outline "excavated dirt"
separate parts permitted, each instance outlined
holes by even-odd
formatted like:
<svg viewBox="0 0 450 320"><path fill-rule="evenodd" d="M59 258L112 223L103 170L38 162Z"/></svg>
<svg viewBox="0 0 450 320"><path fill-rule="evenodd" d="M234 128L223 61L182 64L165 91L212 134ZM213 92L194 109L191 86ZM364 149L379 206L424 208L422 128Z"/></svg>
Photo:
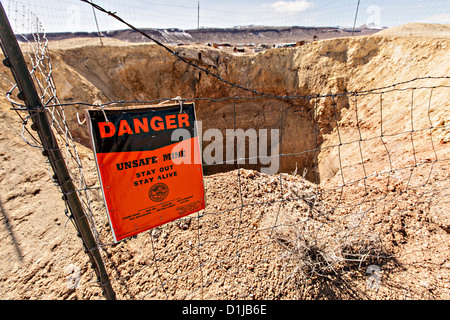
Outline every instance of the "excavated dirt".
<svg viewBox="0 0 450 320"><path fill-rule="evenodd" d="M105 261L115 291L119 299L450 299L450 292L449 139L450 106L448 102L448 79L431 79L449 75L448 25L409 25L370 36L334 39L312 42L297 48L273 49L255 54L240 54L204 46L174 47L178 54L240 86L283 96L341 94L395 85L396 90L378 94L312 99L242 99L197 101L197 114L204 128L282 128L281 175L260 174L259 167L206 166L207 209L189 218L174 222L113 245L101 197L97 190L92 190L94 217L102 241ZM64 204L54 185L41 151L26 144L22 137L22 122L2 95L0 130L0 180L1 240L0 290L2 299L101 299L102 295L75 229L64 213ZM196 98L251 97L250 93L229 86L185 64L155 45L108 42L103 46L78 40L50 43L53 70L59 98L65 102L79 102L170 99L175 97ZM83 106L65 107L66 116L83 162L88 186L99 185L94 160L88 144L87 129L76 120ZM3 93L10 89L12 80L8 70L2 67L0 80ZM418 77L427 78L400 84Z"/></svg>

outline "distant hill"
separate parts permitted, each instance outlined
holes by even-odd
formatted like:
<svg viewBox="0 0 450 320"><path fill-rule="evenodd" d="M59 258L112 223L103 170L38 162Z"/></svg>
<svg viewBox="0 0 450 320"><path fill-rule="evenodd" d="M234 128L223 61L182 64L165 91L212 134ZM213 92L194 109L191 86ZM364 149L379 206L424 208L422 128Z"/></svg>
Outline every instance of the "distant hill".
<svg viewBox="0 0 450 320"><path fill-rule="evenodd" d="M300 27L296 26L286 27L246 26L245 27L223 28L206 28L187 30L183 30L175 28L165 29L140 29L147 34L160 42L174 44L213 43L226 43L235 45L240 44L263 44L294 43L298 41L308 41L351 36L352 32L356 36L373 34L382 30L363 26L358 28L353 31L351 28L331 27ZM129 42L145 42L152 41L141 34L131 29L126 30L104 31L100 34L103 37L113 38ZM47 33L48 40L60 40L74 38L99 37L97 32L65 32L61 33Z"/></svg>

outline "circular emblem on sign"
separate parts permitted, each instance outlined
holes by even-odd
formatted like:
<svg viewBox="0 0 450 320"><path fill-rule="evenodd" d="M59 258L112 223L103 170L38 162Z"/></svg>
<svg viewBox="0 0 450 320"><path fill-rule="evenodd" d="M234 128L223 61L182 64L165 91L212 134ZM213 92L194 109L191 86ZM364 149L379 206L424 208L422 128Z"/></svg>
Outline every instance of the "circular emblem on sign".
<svg viewBox="0 0 450 320"><path fill-rule="evenodd" d="M163 183L157 183L150 188L149 193L149 197L152 201L156 202L160 202L164 200L168 195L169 191L169 189L167 185Z"/></svg>

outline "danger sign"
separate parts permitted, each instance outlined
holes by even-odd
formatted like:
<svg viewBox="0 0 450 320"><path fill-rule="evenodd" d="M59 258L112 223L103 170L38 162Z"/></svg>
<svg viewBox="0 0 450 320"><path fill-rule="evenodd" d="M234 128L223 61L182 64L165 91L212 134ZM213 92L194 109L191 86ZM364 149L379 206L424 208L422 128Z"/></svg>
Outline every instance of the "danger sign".
<svg viewBox="0 0 450 320"><path fill-rule="evenodd" d="M193 104L184 104L181 109L179 105L138 108L107 109L99 110L87 110L86 115L107 212L115 242L201 210L205 208L205 197L199 143L195 126L195 108ZM175 134L177 129L187 131L188 135ZM190 136L180 141L179 136Z"/></svg>

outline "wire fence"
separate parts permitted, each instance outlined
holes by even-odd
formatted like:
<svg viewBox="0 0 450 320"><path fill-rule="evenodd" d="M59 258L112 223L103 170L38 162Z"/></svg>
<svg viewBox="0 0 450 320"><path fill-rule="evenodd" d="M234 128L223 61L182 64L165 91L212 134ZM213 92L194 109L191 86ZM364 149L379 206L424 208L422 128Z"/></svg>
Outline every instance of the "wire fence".
<svg viewBox="0 0 450 320"><path fill-rule="evenodd" d="M243 90L251 95L216 98L202 97L186 98L181 101L209 105L213 111L224 105L230 106L228 115L234 130L252 128L248 121L239 115L258 104L266 107L276 120L252 129L277 130L278 138L271 140L265 151L276 145L278 153L270 154L270 160L279 164L276 174L266 174L259 172L267 163L267 155L238 154L236 141L230 159L218 153L212 162L204 163L207 205L205 210L114 244L103 207L100 186L85 181L98 181L97 177L90 176L94 163L85 163L81 160L65 114L66 108L91 108L157 104L163 101L180 101L169 97L148 101L112 101L100 104L85 102L64 103L58 99L48 41L35 18L33 38L23 37L29 46L25 51L30 63L30 70L40 95L43 110L49 117L86 214L108 269L113 287L121 299L269 299L352 298L370 297L371 292L402 285L388 274L398 272L398 246L406 241L406 234L422 231L422 226L412 221L431 221L434 215L448 209L449 178L448 123L442 120L442 111L449 107L442 104L449 92L448 76L438 77L426 76L366 91L292 96L270 94L242 87L177 56L182 61L226 84ZM29 146L42 148L30 125L29 116L23 115L27 107L14 99L17 89L15 85L5 94L23 123L22 137ZM295 127L300 117L305 123L304 142ZM448 247L448 237L442 237L442 241L432 245ZM226 128L219 128L220 135L226 134ZM249 140L245 140L245 151L249 150ZM393 112L392 104L402 105ZM382 277L380 270L387 271Z"/></svg>

